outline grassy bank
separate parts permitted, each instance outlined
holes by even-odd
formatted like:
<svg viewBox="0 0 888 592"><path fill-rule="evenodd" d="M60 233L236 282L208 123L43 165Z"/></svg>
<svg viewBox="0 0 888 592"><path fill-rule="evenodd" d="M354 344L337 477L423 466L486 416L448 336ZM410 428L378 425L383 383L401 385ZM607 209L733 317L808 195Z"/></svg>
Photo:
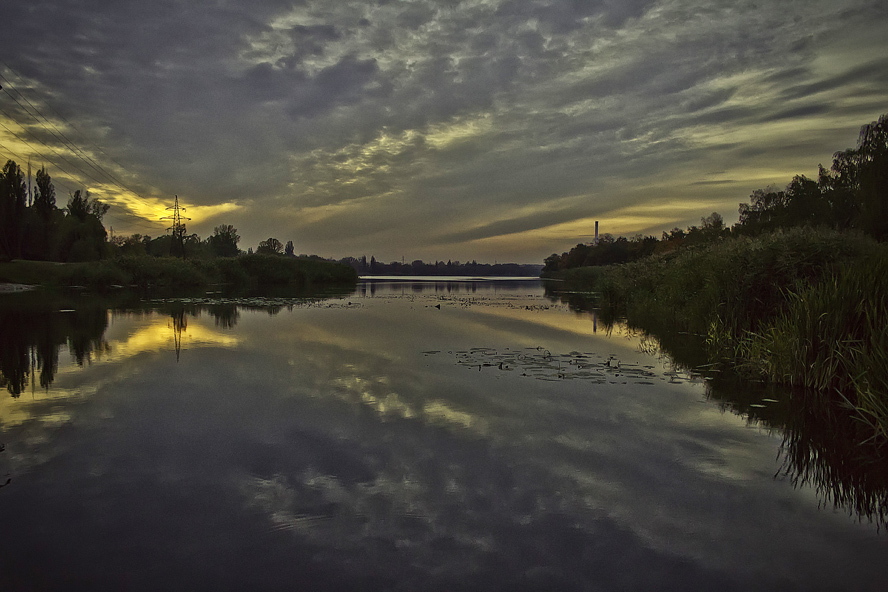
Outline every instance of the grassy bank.
<svg viewBox="0 0 888 592"><path fill-rule="evenodd" d="M173 258L157 258L148 256L126 257L96 262L63 264L48 262L17 260L0 264L0 282L37 285L52 288L79 286L100 290L118 286L144 288L189 289L221 284L244 289L260 289L264 287L288 286L301 288L334 284L353 284L358 277L350 267L338 263L317 259L253 254L230 258L185 260Z"/></svg>
<svg viewBox="0 0 888 592"><path fill-rule="evenodd" d="M888 247L859 234L819 229L799 228L752 238L731 238L705 248L687 249L618 266L571 269L559 275L566 285L594 291L597 305L627 319L631 325L653 332L690 332L705 338L712 361L726 362L743 373L783 383L804 386L811 403L854 407L868 437L888 442L888 301Z"/></svg>

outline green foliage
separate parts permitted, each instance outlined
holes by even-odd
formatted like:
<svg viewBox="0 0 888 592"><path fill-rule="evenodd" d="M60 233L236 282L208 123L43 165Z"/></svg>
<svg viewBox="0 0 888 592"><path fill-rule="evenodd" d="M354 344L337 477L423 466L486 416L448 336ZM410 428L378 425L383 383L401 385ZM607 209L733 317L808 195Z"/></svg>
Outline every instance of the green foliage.
<svg viewBox="0 0 888 592"><path fill-rule="evenodd" d="M135 257L121 257L115 260L114 264L126 274L125 284L137 286L142 288L157 287L180 287L189 288L207 285L216 281L216 276L212 272L208 273L205 269L201 269L197 263L173 257L158 258L137 256Z"/></svg>
<svg viewBox="0 0 888 592"><path fill-rule="evenodd" d="M21 241L23 237L23 225L26 207L26 199L27 193L23 175L19 166L10 159L4 166L0 175L0 260L19 257L21 252Z"/></svg>
<svg viewBox="0 0 888 592"><path fill-rule="evenodd" d="M315 283L342 283L353 282L357 279L357 275L352 268L342 264L313 258L291 258L257 253L238 257L237 261L244 273L260 286L287 285L309 285Z"/></svg>
<svg viewBox="0 0 888 592"><path fill-rule="evenodd" d="M689 247L698 247L712 244L729 236L756 236L782 229L801 227L824 227L843 230L858 229L879 240L888 240L888 113L876 121L862 127L857 148L835 153L832 168L828 171L820 166L817 181L801 175L795 176L783 191L773 188L755 190L750 196L750 201L739 205L739 222L730 229L725 228L723 217L717 212L701 220L702 227L691 226L685 231L675 227L670 233L664 232L660 241L652 237L615 238L605 234L596 244L579 244L568 252L546 258L543 275L552 278L569 269L586 266L607 265L636 261L657 253L666 253Z"/></svg>
<svg viewBox="0 0 888 592"><path fill-rule="evenodd" d="M861 228L882 241L888 238L888 114L884 114L877 121L861 128L856 166L859 173L859 187L861 207Z"/></svg>
<svg viewBox="0 0 888 592"><path fill-rule="evenodd" d="M729 362L743 373L809 388L809 398L818 405L852 405L870 437L888 441L888 310L888 248L859 233L801 227L754 237L737 237L700 249L686 249L622 265L573 271L567 279L590 286L606 316L624 315L630 324L654 333L686 332L705 336L712 358Z"/></svg>
<svg viewBox="0 0 888 592"><path fill-rule="evenodd" d="M860 416L872 429L875 438L888 441L888 306L888 249L882 248L876 253L851 262L849 266L837 269L828 277L785 293L787 304L779 315L756 332L748 332L741 341L737 356L744 363L770 379L808 387L819 397L840 398L859 411Z"/></svg>
<svg viewBox="0 0 888 592"><path fill-rule="evenodd" d="M36 172L36 182L33 207L37 210L41 218L48 219L56 208L56 200L55 189L50 176L46 171L44 166Z"/></svg>
<svg viewBox="0 0 888 592"><path fill-rule="evenodd" d="M270 237L270 238L259 243L256 253L258 254L273 255L282 253L284 249L284 245L277 238Z"/></svg>
<svg viewBox="0 0 888 592"><path fill-rule="evenodd" d="M51 250L51 259L59 261L75 262L84 261L93 261L101 259L104 254L107 234L100 218L89 212L88 193L87 198L76 200L74 213L63 218L55 235Z"/></svg>
<svg viewBox="0 0 888 592"><path fill-rule="evenodd" d="M213 253L219 257L233 257L239 254L238 244L240 237L237 233L237 229L230 225L220 225L214 228L214 234L207 239Z"/></svg>
<svg viewBox="0 0 888 592"><path fill-rule="evenodd" d="M127 286L145 289L154 288L187 289L219 284L251 289L273 286L306 287L319 284L354 284L358 275L347 265L320 259L279 257L258 254L233 258L199 259L181 259L173 257L123 256L98 262L65 264L31 261L17 261L0 264L0 281L53 287L82 286L97 289L106 289L112 286Z"/></svg>

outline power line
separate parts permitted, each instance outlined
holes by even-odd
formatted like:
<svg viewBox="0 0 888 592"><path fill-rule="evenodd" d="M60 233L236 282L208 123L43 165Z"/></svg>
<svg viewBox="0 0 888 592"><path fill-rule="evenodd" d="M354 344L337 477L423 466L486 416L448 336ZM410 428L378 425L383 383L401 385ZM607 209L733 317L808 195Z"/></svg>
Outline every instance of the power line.
<svg viewBox="0 0 888 592"><path fill-rule="evenodd" d="M30 149L31 153L45 159L50 161L72 180L76 180L77 176L57 161L50 157L45 153L38 149L15 131L6 126L4 123L0 122L0 127L2 127ZM110 216L123 223L142 227L147 229L156 230L155 226L151 225L147 218L131 212L126 207L122 207L120 213L116 212ZM23 126L22 127L25 131L51 151L58 157L76 170L82 175L94 181L100 185L106 184L82 169L59 153ZM137 198L141 199L137 193L125 187L112 175L104 171L96 171L103 172L107 176L111 178L118 188L133 195ZM4 146L5 151L23 162L27 159L20 154L11 150ZM25 107L4 89L1 85L0 88L8 95L26 112L32 117L36 118L32 113L28 112ZM71 194L72 190L69 186L54 179L53 184L58 186ZM16 120L3 110L0 111L9 120L15 121ZM135 220L127 221L119 215L128 216ZM76 154L78 152L71 146L65 145ZM9 81L0 74L0 78ZM25 97L19 93L22 98L27 101ZM57 140L61 140L53 134Z"/></svg>
<svg viewBox="0 0 888 592"><path fill-rule="evenodd" d="M108 183L99 180L83 170L64 156L59 153L27 128L23 126L24 131L33 138L39 142L59 158L64 161L79 172L83 176L87 177L99 185L103 185ZM35 152L40 153L39 151L34 149L34 147L15 132L10 129L4 124L0 124L8 131L14 135L18 139L27 145ZM16 120L0 108L0 114L3 114L9 120ZM56 166L62 167L56 162ZM68 170L64 172L71 174Z"/></svg>
<svg viewBox="0 0 888 592"><path fill-rule="evenodd" d="M40 151L35 149L33 146L0 121L0 127L2 127L12 134L28 147L31 151L39 156L44 156ZM122 208L121 214L133 217L144 225L148 222L148 218L129 212L126 208ZM24 162L27 158L22 155L13 151L6 146L0 145L8 154L15 156L17 160ZM70 194L74 191L66 184L54 179L53 184L62 187ZM75 175L57 163L53 163L66 174L69 178L74 179ZM0 110L0 113L6 113Z"/></svg>
<svg viewBox="0 0 888 592"><path fill-rule="evenodd" d="M33 118L38 124L49 132L57 140L99 174L103 174L117 184L120 185L119 181L89 157L83 150L78 147L60 130L51 122L16 88L12 88L30 107L36 114L32 113L17 99L12 95L6 87L2 87L3 92L13 100L22 110ZM41 123L38 115L44 119L53 129L48 128L45 124ZM0 78L10 83L1 73Z"/></svg>
<svg viewBox="0 0 888 592"><path fill-rule="evenodd" d="M72 122L54 108L49 102L45 104L62 120L82 136L84 135ZM112 162L125 171L127 169L112 157L105 152L101 147L90 141L89 143ZM24 81L24 78L4 61L0 58L0 64L3 64L9 72L13 73L18 79ZM162 193L155 187L148 185L159 193Z"/></svg>
<svg viewBox="0 0 888 592"><path fill-rule="evenodd" d="M53 123L17 88L12 89L29 105L34 114L7 90L7 89L0 87L18 106L71 152L95 171L111 180L111 185L115 185L121 192L129 193L138 199L144 201L143 197L137 192L128 187L114 175L100 165ZM101 185L107 183L96 178L57 152L23 125L22 127L27 133L42 144L84 176ZM78 128L49 104L45 103L55 114L69 125L74 130L83 135ZM125 168L98 146L92 143L95 148L122 169L126 172ZM35 150L33 146L7 127L3 126L36 153L42 155L39 150ZM4 61L0 60L9 72L13 74L20 80L24 81L24 78ZM8 86L12 84L8 78L0 74L0 79L6 81ZM125 214L143 220L141 216L124 211ZM69 175L74 176L56 162L55 164ZM0 110L8 119L15 120L7 113ZM42 123L37 116L38 114L47 124ZM52 125L52 130L46 124ZM158 191L156 187L151 187Z"/></svg>
<svg viewBox="0 0 888 592"><path fill-rule="evenodd" d="M0 79L6 83L6 87L0 84L0 89L26 114L48 133L75 158L80 160L97 174L111 180L109 182L100 180L61 154L31 131L29 126L24 125L0 108L0 112L10 121L16 122L22 130L54 154L56 159L49 157L17 133L0 121L1 126L26 146L32 153L50 161L71 179L76 181L78 177L59 163L63 161L78 172L81 177L85 177L100 185L111 185L145 203L141 195L127 186L95 160L47 117L5 76L0 72ZM122 223L155 231L157 227L147 218L131 212L124 206L118 212L108 213L109 217ZM179 206L176 195L175 205L166 209L173 210L173 215L161 219L172 220L172 226L168 230L172 232L175 238L184 239L185 229L184 221L191 219L181 215L185 208ZM60 113L49 102L43 102L55 115L83 137L85 136L70 120ZM99 152L125 172L127 169L95 143L88 142ZM27 80L1 59L1 64L27 86ZM53 181L53 184L61 187L72 193L71 189L64 184ZM24 161L24 157L3 147L9 153ZM20 97L21 101L10 93L10 89ZM128 216L135 220L126 220L120 216ZM148 184L149 187L160 193L158 189Z"/></svg>
<svg viewBox="0 0 888 592"><path fill-rule="evenodd" d="M140 227L154 231L158 230L157 226L152 224L148 219L124 210L121 212L110 212L106 214L109 218L113 218L124 224ZM20 154L11 150L3 144L0 144L0 153L5 159L9 160L13 157L18 161L23 161L27 159ZM73 194L74 190L67 184L56 179L52 179L52 184L54 187L61 188L69 194ZM136 220L126 220L120 217L121 215L130 216Z"/></svg>

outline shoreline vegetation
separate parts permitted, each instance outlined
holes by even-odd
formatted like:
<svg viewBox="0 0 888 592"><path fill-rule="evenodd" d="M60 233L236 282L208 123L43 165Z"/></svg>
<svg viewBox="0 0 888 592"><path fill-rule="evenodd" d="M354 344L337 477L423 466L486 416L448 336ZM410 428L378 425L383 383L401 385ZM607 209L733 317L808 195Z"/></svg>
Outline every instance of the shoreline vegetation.
<svg viewBox="0 0 888 592"><path fill-rule="evenodd" d="M783 192L772 188L754 191L750 203L740 204L740 222L728 229L717 212L702 220L702 226L664 232L661 240L654 237L614 238L606 235L598 244L579 245L564 254L547 257L542 277L562 280L562 289L588 294L604 322L623 317L632 326L654 336L684 333L701 341L711 369L744 377L791 385L793 397L802 398L804 405L826 415L852 413L858 444L885 451L888 437L888 242L888 114L862 128L858 148L836 153L830 172L821 167L818 182L797 175Z"/></svg>
<svg viewBox="0 0 888 592"><path fill-rule="evenodd" d="M888 445L888 288L888 246L858 233L799 227L752 237L734 237L703 248L681 250L619 265L575 268L547 275L563 280L563 289L592 292L592 302L605 322L620 318L649 334L684 333L695 336L705 347L709 363L752 379L761 379L801 387L797 394L822 407L852 407L862 425L861 440Z"/></svg>
<svg viewBox="0 0 888 592"><path fill-rule="evenodd" d="M126 256L92 262L64 263L18 260L0 263L0 283L40 286L53 289L81 287L97 290L107 290L117 288L155 289L195 289L218 285L244 290L287 287L299 290L342 285L355 285L358 276L351 267L318 258L289 257L263 254L247 254L239 256L209 259L181 259L173 257Z"/></svg>

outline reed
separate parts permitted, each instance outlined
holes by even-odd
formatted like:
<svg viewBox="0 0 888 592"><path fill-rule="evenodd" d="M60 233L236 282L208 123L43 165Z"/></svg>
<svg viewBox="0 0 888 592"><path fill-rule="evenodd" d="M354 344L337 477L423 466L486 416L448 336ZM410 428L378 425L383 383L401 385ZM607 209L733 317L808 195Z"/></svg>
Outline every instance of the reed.
<svg viewBox="0 0 888 592"><path fill-rule="evenodd" d="M704 336L711 361L723 361L745 374L806 387L811 404L850 406L873 439L888 441L888 296L888 248L861 234L803 227L754 237L736 237L702 248L692 248L574 275L574 280L586 279L599 307L625 317L630 325L652 332L683 332Z"/></svg>
<svg viewBox="0 0 888 592"><path fill-rule="evenodd" d="M876 253L850 263L848 267L837 271L827 279L786 293L787 306L774 320L760 331L746 335L737 351L737 358L772 380L808 387L808 396L825 401L837 400L856 411L858 419L870 429L872 438L888 442L888 280L888 251L883 246Z"/></svg>

